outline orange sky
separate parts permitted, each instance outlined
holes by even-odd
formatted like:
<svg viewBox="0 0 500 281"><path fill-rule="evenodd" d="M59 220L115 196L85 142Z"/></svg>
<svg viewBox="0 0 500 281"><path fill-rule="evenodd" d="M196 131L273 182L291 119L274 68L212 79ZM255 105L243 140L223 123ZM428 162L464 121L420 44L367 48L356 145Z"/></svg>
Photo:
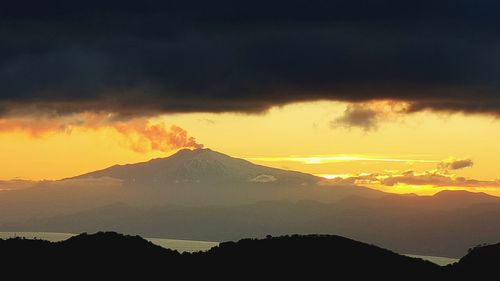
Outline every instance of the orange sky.
<svg viewBox="0 0 500 281"><path fill-rule="evenodd" d="M58 179L76 175L116 164L133 163L169 155L180 147L197 147L201 144L218 151L260 164L338 178L354 177L360 174L377 174L379 178L398 175L410 170L418 174L435 175L442 174L458 183L461 178L481 181L480 187L468 186L447 186L398 184L389 186L373 181L363 183L389 192L431 194L443 189L466 189L500 195L500 187L496 181L500 176L497 169L500 156L500 122L490 116L430 113L400 114L395 106L381 103L367 105L378 114L369 127L356 126L350 127L342 122L350 105L344 103L323 101L294 104L272 108L268 113L253 115L229 113L217 114L207 113L173 114L147 119L142 118L113 124L104 116L72 116L58 119L38 120L20 119L0 120L0 154L2 158L0 179ZM472 166L454 170L437 170L439 162L452 160L469 159L474 162Z"/></svg>

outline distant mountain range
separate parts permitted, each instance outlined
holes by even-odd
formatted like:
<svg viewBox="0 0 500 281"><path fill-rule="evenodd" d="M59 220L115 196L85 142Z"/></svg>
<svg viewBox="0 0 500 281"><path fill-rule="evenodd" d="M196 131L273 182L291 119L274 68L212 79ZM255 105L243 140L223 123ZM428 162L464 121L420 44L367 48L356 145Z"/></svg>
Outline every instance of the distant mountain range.
<svg viewBox="0 0 500 281"><path fill-rule="evenodd" d="M473 249L457 263L442 267L427 261L398 254L385 249L339 236L327 235L298 235L275 237L268 236L264 239L246 239L235 242L225 242L205 252L183 253L159 247L137 236L126 236L111 232L100 232L92 235L82 234L60 242L51 242L40 240L30 240L18 238L0 241L1 260L3 267L3 274L14 274L22 278L32 275L38 278L67 278L76 274L80 277L91 278L136 278L147 279L160 276L176 277L185 280L215 279L220 280L250 279L255 280L265 279L290 280L294 279L315 280L324 278L358 280L364 278L390 280L461 280L466 277L475 280L490 279L497 274L495 265L500 257L500 244L477 247Z"/></svg>
<svg viewBox="0 0 500 281"><path fill-rule="evenodd" d="M444 191L432 196L400 195L387 193L356 185L331 185L324 179L308 174L256 165L250 162L207 149L182 150L169 157L136 164L119 165L64 180L40 182L31 187L0 192L0 231L93 232L103 230L114 230L127 233L135 233L143 236L215 241L235 240L247 237L263 237L268 234L277 235L292 233L318 233L337 234L372 243L404 253L456 257L464 255L468 249L478 244L498 242L500 235L500 198L482 193L474 193L463 191Z"/></svg>

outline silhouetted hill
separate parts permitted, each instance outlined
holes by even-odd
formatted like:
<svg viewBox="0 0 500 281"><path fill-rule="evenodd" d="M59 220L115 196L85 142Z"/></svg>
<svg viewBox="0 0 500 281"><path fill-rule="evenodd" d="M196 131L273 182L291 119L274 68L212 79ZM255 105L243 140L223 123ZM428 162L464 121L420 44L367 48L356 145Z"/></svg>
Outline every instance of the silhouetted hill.
<svg viewBox="0 0 500 281"><path fill-rule="evenodd" d="M399 279L403 276L411 276L411 278L424 278L430 276L441 276L441 268L430 262L404 256L395 253L381 248L338 236L330 235L292 235L294 236L271 237L262 240L252 239L245 239L235 243L231 242L222 243L201 256L200 261L204 258L209 261L210 266L216 263L225 265L230 274L224 273L220 276L228 278L242 272L248 277L257 279L267 275L282 280L295 280L299 278L303 280L340 279L346 280L354 278L355 280L364 277L368 277L376 279L382 278L392 280Z"/></svg>
<svg viewBox="0 0 500 281"><path fill-rule="evenodd" d="M187 280L209 279L214 280L268 280L273 277L279 280L295 280L299 278L305 280L331 279L336 280L360 280L366 278L377 280L456 280L467 277L477 280L495 280L496 266L500 257L500 244L477 247L473 249L457 263L444 267L419 259L401 255L385 249L335 235L298 235L275 237L268 236L264 239L244 239L237 242L225 242L205 252L187 253L180 253L154 245L138 236L131 236L110 232L99 232L95 234L82 234L60 242L15 238L4 240L0 239L0 258L3 276L15 275L18 280L29 277L59 279L90 278L99 280L103 278L137 278L142 279L162 276Z"/></svg>
<svg viewBox="0 0 500 281"><path fill-rule="evenodd" d="M105 276L120 277L130 277L129 274L137 274L142 272L145 276L150 268L158 268L180 262L178 252L163 248L145 240L138 236L127 236L112 232L100 232L92 235L82 234L60 242L52 242L19 238L15 238L4 240L0 239L0 261L2 265L2 273L21 279L30 277L43 278L72 279L80 277L99 279Z"/></svg>
<svg viewBox="0 0 500 281"><path fill-rule="evenodd" d="M462 277L466 276L472 278L480 276L490 276L492 280L499 278L498 266L500 259L500 243L492 245L483 245L477 246L471 249L467 255L461 258L459 262L451 266L451 271L458 277Z"/></svg>
<svg viewBox="0 0 500 281"><path fill-rule="evenodd" d="M301 278L312 279L330 277L334 279L343 277L358 278L368 274L372 278L381 278L395 280L403 276L420 277L441 276L443 270L435 264L415 258L406 257L384 249L338 236L319 235L271 237L264 239L245 239L238 242L227 242L206 252L183 254L156 246L136 236L126 236L115 233L99 233L91 235L82 234L65 241L53 243L44 241L18 239L0 240L1 259L4 273L17 268L28 268L36 271L25 271L26 274L36 274L38 278L46 277L83 276L97 278L104 276L111 276L118 278L137 276L144 278L158 274L159 276L174 277L190 280L201 278L214 280L229 280L255 278L263 280L273 277L281 280Z"/></svg>

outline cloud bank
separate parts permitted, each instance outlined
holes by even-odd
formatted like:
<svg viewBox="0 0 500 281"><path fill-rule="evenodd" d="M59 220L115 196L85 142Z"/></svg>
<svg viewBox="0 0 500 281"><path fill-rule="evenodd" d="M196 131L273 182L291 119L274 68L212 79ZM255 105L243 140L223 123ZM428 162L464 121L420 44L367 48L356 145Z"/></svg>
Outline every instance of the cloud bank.
<svg viewBox="0 0 500 281"><path fill-rule="evenodd" d="M402 171L387 171L383 173L365 173L343 177L336 177L332 179L325 180L319 183L321 185L331 186L340 185L372 185L389 187L402 185L413 186L451 187L468 188L474 189L481 188L500 188L500 179L482 180L463 177L449 173L453 170L457 170L473 166L473 161L470 159L463 159L449 158L438 163L437 169L421 172L417 172L412 170Z"/></svg>
<svg viewBox="0 0 500 281"><path fill-rule="evenodd" d="M408 1L393 0L379 1L359 0L261 1L198 0L178 1L98 1L94 0L50 1L21 0L4 3L0 12L0 114L14 116L37 114L56 117L77 112L112 112L121 117L148 116L171 112L262 112L272 106L293 102L322 99L355 102L367 102L375 100L394 100L408 102L407 112L433 110L500 115L500 83L497 75L500 71L499 45L500 2L489 0L430 0ZM370 113L353 109L344 120L368 129L372 126ZM365 123L357 122L356 114L368 115Z"/></svg>
<svg viewBox="0 0 500 281"><path fill-rule="evenodd" d="M482 180L467 178L440 172L438 171L427 171L420 173L411 170L397 173L375 173L355 175L343 178L341 177L325 180L319 183L322 185L328 186L343 185L367 185L388 186L388 187L401 185L420 186L445 187L479 188L500 188L500 180Z"/></svg>

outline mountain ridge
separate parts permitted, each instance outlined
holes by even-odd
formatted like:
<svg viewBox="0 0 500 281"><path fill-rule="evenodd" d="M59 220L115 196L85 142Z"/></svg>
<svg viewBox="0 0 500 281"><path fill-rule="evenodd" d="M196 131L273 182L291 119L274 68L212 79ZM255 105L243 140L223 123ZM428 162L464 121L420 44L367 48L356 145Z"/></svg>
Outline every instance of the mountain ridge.
<svg viewBox="0 0 500 281"><path fill-rule="evenodd" d="M290 279L299 277L316 279L328 276L343 276L356 280L367 276L389 280L400 280L405 277L410 280L444 279L453 278L459 280L463 277L484 278L496 273L496 265L500 252L500 244L484 245L472 248L458 262L443 267L422 259L399 254L390 250L341 236L320 234L269 236L258 239L245 238L235 242L223 242L209 250L184 254L155 245L139 236L124 235L114 232L97 232L92 234L83 233L65 240L56 242L34 239L13 238L0 240L1 261L4 266L4 273L16 273L23 277L36 273L38 278L47 274L52 278L61 277L68 278L68 273L77 272L84 276L93 277L97 276L129 277L133 274L142 277L164 275L166 268L169 276L177 276L187 280L203 278L216 278L220 280L232 280L244 272L246 278L278 277L282 279ZM23 268L31 269L18 271Z"/></svg>
<svg viewBox="0 0 500 281"><path fill-rule="evenodd" d="M398 254L389 250L336 235L291 235L276 237L269 236L263 239L243 239L236 242L225 242L205 252L183 253L162 248L151 243L138 236L123 235L115 232L98 232L94 234L84 233L60 242L53 242L15 238L6 240L0 239L0 250L3 254L0 259L9 271L17 267L16 261L25 255L32 258L22 263L24 267L40 269L56 264L59 270L49 272L52 276L60 274L67 277L66 272L80 272L84 266L86 270L81 274L111 274L115 276L129 277L129 273L139 273L143 277L153 273L164 273L167 267L169 276L181 276L185 279L216 277L220 280L232 280L243 273L248 277L290 277L299 275L305 277L320 277L331 271L331 264L338 265L337 274L349 274L355 276L363 276L364 272L352 270L361 266L372 272L372 275L396 278L400 272L410 272L419 276L442 274L443 269L431 262ZM46 271L36 271L39 275Z"/></svg>

